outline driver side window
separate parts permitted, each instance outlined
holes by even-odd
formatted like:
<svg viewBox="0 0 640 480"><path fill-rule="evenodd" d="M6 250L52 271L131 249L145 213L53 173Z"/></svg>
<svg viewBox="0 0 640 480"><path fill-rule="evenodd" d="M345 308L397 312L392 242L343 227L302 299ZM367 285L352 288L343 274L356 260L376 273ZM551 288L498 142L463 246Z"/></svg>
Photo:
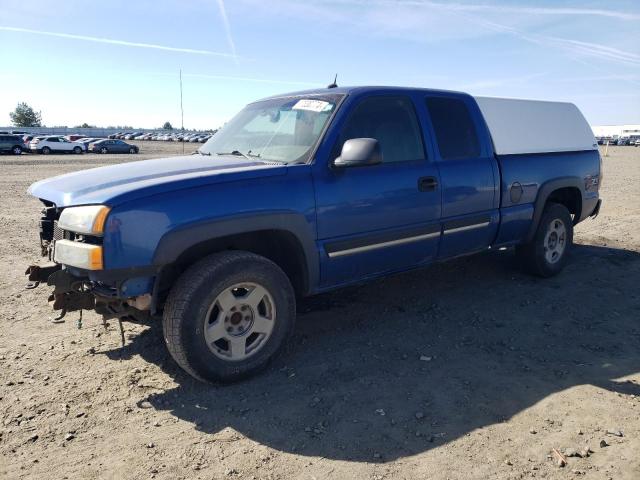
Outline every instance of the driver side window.
<svg viewBox="0 0 640 480"><path fill-rule="evenodd" d="M408 97L398 96L381 96L364 99L354 108L342 129L339 139L334 149L334 158L340 154L344 141L355 138L374 138L379 142L383 163L391 163L416 160L424 160L425 156L421 131L412 101Z"/></svg>

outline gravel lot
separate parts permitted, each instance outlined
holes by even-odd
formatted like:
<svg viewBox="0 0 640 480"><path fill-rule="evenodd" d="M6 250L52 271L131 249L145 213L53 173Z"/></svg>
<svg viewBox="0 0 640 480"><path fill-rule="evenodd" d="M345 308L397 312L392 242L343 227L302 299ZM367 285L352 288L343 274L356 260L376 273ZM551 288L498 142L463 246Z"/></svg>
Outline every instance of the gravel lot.
<svg viewBox="0 0 640 480"><path fill-rule="evenodd" d="M126 325L127 346L121 349L117 323L104 330L95 314L85 314L83 329L76 329L77 313L68 314L66 324L48 323L47 287L24 291L24 268L38 259L38 201L25 194L28 184L43 178L94 166L182 152L182 143L141 142L141 155L30 155L0 157L0 319L0 478L110 479L141 478L176 479L474 479L567 478L639 480L640 467L640 148L612 147L604 161L603 209L600 216L577 226L575 248L568 268L557 278L542 280L520 273L510 251L483 254L306 300L300 307L297 330L290 348L263 375L236 385L218 388L197 383L180 370L165 351L159 326ZM569 454L588 446L593 451L587 459L572 455L564 468L558 467L552 449ZM188 143L187 152L200 146Z"/></svg>

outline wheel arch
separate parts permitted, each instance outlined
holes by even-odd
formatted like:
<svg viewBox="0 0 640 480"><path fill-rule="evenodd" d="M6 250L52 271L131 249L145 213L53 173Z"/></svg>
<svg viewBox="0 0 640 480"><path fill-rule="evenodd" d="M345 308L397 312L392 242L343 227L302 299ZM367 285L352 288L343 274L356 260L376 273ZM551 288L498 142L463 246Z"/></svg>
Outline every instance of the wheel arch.
<svg viewBox="0 0 640 480"><path fill-rule="evenodd" d="M582 209L584 194L583 190L584 186L578 177L564 177L547 182L540 187L534 206L534 210L533 217L530 228L525 241L528 242L533 239L546 205L550 202L558 203L564 205L574 217L574 225L578 223L582 215Z"/></svg>
<svg viewBox="0 0 640 480"><path fill-rule="evenodd" d="M205 222L180 228L165 234L160 241L152 262L160 269L155 282L153 295L155 306L160 306L175 280L192 264L210 254L227 250L239 250L251 252L269 259L278 265L289 278L297 295L303 296L309 294L317 283L319 272L317 251L308 223L300 214L278 214L274 215L262 215L257 217Z"/></svg>

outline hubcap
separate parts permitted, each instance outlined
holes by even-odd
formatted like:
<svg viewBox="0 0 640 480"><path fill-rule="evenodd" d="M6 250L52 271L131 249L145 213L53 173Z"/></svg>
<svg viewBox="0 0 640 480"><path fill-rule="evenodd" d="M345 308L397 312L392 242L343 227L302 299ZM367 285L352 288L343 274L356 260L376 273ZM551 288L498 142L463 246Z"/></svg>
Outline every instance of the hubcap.
<svg viewBox="0 0 640 480"><path fill-rule="evenodd" d="M271 295L264 287L254 283L240 283L225 289L218 295L209 308L205 317L204 330L205 340L211 352L219 358L229 361L238 361L243 360L257 353L265 344L272 332L276 318L275 304Z"/></svg>
<svg viewBox="0 0 640 480"><path fill-rule="evenodd" d="M544 239L545 259L550 263L556 263L562 258L566 245L566 239L567 233L565 225L563 221L559 219L554 219L550 224Z"/></svg>

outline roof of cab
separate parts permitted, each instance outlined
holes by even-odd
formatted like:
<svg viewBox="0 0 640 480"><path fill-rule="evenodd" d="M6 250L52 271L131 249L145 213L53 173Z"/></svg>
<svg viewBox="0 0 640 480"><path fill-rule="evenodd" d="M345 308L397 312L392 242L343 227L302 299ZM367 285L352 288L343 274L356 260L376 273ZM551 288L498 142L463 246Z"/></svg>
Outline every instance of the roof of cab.
<svg viewBox="0 0 640 480"><path fill-rule="evenodd" d="M389 86L347 86L343 87L328 88L328 87L313 89L297 91L279 94L264 98L256 101L287 97L292 97L310 95L351 94L369 92L373 91L377 92L394 91L406 91L438 93L453 93L466 95L466 93L457 91L411 87Z"/></svg>

